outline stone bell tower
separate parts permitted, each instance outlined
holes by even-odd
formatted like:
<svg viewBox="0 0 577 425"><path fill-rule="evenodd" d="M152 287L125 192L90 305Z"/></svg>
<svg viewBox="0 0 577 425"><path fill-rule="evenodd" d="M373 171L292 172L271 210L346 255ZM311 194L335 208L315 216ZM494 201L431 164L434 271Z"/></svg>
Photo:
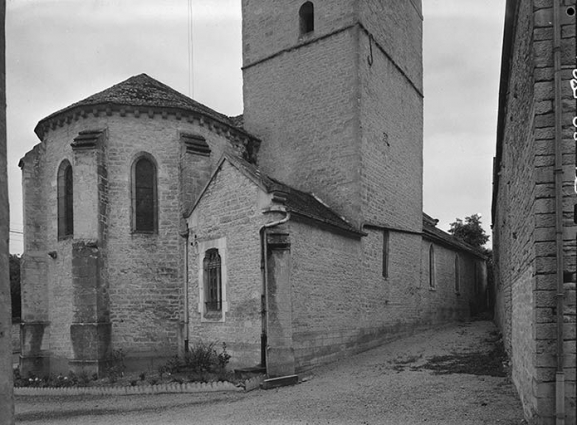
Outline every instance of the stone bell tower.
<svg viewBox="0 0 577 425"><path fill-rule="evenodd" d="M391 227L420 232L422 227L422 170L423 116L422 49L422 12L420 0L319 0L315 1L289 0L242 0L243 28L244 121L246 130L263 140L259 154L259 167L266 173L302 190L314 193L358 227L365 225Z"/></svg>

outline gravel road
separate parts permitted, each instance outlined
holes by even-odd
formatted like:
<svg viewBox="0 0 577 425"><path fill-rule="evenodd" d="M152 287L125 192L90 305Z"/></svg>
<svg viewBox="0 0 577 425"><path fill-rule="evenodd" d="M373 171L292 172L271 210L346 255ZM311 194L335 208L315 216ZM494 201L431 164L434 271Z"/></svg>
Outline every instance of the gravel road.
<svg viewBox="0 0 577 425"><path fill-rule="evenodd" d="M416 334L349 358L317 369L299 385L266 391L258 390L246 393L172 394L134 396L16 397L16 424L23 424L194 424L377 424L406 425L415 424L446 424L465 425L492 424L519 425L524 424L521 405L514 389L507 377L489 376L492 367L482 368L495 358L493 350L497 339L495 326L489 321L474 321ZM465 364L464 368L455 366L455 358ZM463 373L475 369L477 374Z"/></svg>

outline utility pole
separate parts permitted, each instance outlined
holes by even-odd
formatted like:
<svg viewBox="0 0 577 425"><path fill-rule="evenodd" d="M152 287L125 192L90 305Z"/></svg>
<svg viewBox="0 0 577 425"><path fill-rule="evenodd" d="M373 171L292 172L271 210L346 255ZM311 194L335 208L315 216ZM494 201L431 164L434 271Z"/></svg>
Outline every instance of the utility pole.
<svg viewBox="0 0 577 425"><path fill-rule="evenodd" d="M14 425L14 410L12 360L11 327L11 300L9 274L9 208L7 174L7 144L6 121L6 97L5 34L5 24L6 0L0 0L0 425Z"/></svg>

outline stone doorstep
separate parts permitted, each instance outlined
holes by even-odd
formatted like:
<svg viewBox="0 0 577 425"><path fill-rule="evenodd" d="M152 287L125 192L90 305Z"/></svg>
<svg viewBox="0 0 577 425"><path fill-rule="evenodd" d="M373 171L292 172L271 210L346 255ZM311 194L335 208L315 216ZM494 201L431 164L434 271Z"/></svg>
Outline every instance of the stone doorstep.
<svg viewBox="0 0 577 425"><path fill-rule="evenodd" d="M288 375L288 376L266 379L262 383L262 388L266 390L284 386L294 385L298 384L299 378L298 380L298 375Z"/></svg>
<svg viewBox="0 0 577 425"><path fill-rule="evenodd" d="M245 389L249 381L256 379L252 378L251 380L247 380L244 384L236 385L229 382L189 383L179 384L175 383L140 386L114 386L92 387L50 387L46 388L24 387L14 387L14 395L21 396L53 396L64 395L68 396L75 395L125 395L148 394L177 393L200 393L209 392L232 391L236 392L245 391L250 391Z"/></svg>

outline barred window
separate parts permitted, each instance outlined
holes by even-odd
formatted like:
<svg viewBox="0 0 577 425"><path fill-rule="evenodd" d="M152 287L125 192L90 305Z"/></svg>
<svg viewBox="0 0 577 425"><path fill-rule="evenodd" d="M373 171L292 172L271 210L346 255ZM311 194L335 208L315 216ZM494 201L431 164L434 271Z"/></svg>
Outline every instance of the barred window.
<svg viewBox="0 0 577 425"><path fill-rule="evenodd" d="M205 294L205 302L206 312L214 311L219 312L222 310L222 291L221 268L221 258L218 252L218 249L207 249L203 262Z"/></svg>
<svg viewBox="0 0 577 425"><path fill-rule="evenodd" d="M300 25L300 35L304 35L314 31L314 6L312 2L308 1L301 6L299 11Z"/></svg>
<svg viewBox="0 0 577 425"><path fill-rule="evenodd" d="M153 161L146 157L141 157L134 163L133 170L132 210L133 216L133 229L135 232L152 233L157 231L157 200L156 167Z"/></svg>
<svg viewBox="0 0 577 425"><path fill-rule="evenodd" d="M58 227L58 238L61 239L72 236L74 231L73 226L73 172L71 164L68 160L64 160L60 165L58 172L57 179Z"/></svg>

